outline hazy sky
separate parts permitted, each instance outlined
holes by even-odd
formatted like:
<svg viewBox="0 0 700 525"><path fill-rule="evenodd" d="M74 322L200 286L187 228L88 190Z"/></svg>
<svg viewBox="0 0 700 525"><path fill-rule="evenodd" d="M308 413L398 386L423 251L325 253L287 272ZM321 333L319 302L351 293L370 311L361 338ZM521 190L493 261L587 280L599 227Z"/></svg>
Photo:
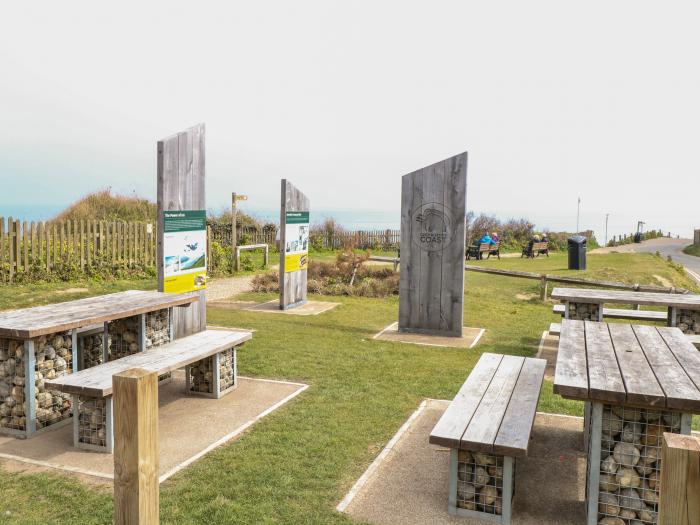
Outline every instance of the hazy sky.
<svg viewBox="0 0 700 525"><path fill-rule="evenodd" d="M576 196L583 200L582 226L600 229L606 212L622 230L631 231L638 217L650 225L683 233L700 224L698 207L700 184L700 71L697 54L700 47L697 3L640 1L376 2L121 2L4 2L0 26L0 208L25 203L59 207L90 191L106 187L155 198L156 140L202 120L207 126L207 200L212 209L227 205L232 190L250 195L250 206L273 208L278 204L279 179L286 176L308 193L315 208L400 208L400 175L465 150L469 150L468 207L472 210L533 217L541 226L575 229Z"/></svg>

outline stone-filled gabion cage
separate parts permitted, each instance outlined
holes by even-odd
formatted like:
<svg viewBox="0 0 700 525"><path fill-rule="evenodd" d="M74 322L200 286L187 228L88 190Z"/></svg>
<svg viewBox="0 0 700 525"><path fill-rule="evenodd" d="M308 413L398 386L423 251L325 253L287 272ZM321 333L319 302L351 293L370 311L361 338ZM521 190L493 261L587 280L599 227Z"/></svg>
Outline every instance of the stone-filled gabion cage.
<svg viewBox="0 0 700 525"><path fill-rule="evenodd" d="M81 447L90 449L101 450L108 446L107 440L112 438L108 433L108 428L107 421L109 416L108 411L110 407L111 398L99 398L79 396L74 396L78 399L79 412L77 428L77 440Z"/></svg>
<svg viewBox="0 0 700 525"><path fill-rule="evenodd" d="M664 432L681 433L690 433L690 415L675 411L636 408L625 406L615 406L593 403L590 430L588 474L588 523L656 524L658 515L659 487L661 460L661 450Z"/></svg>
<svg viewBox="0 0 700 525"><path fill-rule="evenodd" d="M584 303L568 302L567 305L568 311L567 318L571 319L589 321L602 321L601 311L602 305L591 303Z"/></svg>
<svg viewBox="0 0 700 525"><path fill-rule="evenodd" d="M44 388L44 381L54 379L61 376L72 373L73 354L72 345L72 336L70 332L65 332L41 337L34 340L35 360L34 376L35 380L35 429L39 429L47 427L69 418L71 414L71 402L70 395L56 390L48 390Z"/></svg>
<svg viewBox="0 0 700 525"><path fill-rule="evenodd" d="M700 310L692 310L678 309L676 312L676 325L683 333L691 335L700 335Z"/></svg>
<svg viewBox="0 0 700 525"><path fill-rule="evenodd" d="M26 430L26 415L27 411L26 402L26 379L25 350L23 342L10 339L0 339L0 400L0 428L22 432Z"/></svg>
<svg viewBox="0 0 700 525"><path fill-rule="evenodd" d="M220 397L237 386L237 365L236 348L231 348L215 355L201 360L187 367L186 368L186 376L187 392L196 395L204 395L212 397ZM219 368L219 373L217 378L215 371Z"/></svg>

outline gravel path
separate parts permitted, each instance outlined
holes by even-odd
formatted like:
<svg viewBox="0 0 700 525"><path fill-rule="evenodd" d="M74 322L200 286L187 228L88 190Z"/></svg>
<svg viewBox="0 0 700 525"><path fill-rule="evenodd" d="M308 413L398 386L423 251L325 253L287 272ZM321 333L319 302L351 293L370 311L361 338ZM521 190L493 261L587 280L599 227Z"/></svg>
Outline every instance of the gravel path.
<svg viewBox="0 0 700 525"><path fill-rule="evenodd" d="M227 299L239 294L250 291L252 282L254 276L250 275L245 276L213 279L207 282L206 289L206 297L208 301L214 301Z"/></svg>

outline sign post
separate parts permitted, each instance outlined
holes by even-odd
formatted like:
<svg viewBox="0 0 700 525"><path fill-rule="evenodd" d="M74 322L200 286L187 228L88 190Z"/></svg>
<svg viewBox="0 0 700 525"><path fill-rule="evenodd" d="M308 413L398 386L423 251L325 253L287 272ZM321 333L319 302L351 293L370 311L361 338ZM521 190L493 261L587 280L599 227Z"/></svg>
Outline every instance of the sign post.
<svg viewBox="0 0 700 525"><path fill-rule="evenodd" d="M463 320L465 237L467 162L467 153L465 152L402 177L400 277L399 331L441 336L461 337Z"/></svg>
<svg viewBox="0 0 700 525"><path fill-rule="evenodd" d="M238 271L239 267L239 263L237 253L237 204L238 201L244 201L249 198L245 195L240 195L233 191L232 195L231 208L232 212L231 235L232 257L232 270Z"/></svg>

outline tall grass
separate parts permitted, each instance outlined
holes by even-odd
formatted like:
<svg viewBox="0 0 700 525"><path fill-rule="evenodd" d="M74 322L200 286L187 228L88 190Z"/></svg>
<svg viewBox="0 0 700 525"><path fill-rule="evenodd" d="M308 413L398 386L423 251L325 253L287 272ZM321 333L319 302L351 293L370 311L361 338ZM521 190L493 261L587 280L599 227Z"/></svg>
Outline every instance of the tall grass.
<svg viewBox="0 0 700 525"><path fill-rule="evenodd" d="M97 192L91 193L81 198L55 217L54 220L85 220L114 221L118 220L127 221L155 222L157 213L157 206L154 202L134 195L130 196L113 194L109 188Z"/></svg>

